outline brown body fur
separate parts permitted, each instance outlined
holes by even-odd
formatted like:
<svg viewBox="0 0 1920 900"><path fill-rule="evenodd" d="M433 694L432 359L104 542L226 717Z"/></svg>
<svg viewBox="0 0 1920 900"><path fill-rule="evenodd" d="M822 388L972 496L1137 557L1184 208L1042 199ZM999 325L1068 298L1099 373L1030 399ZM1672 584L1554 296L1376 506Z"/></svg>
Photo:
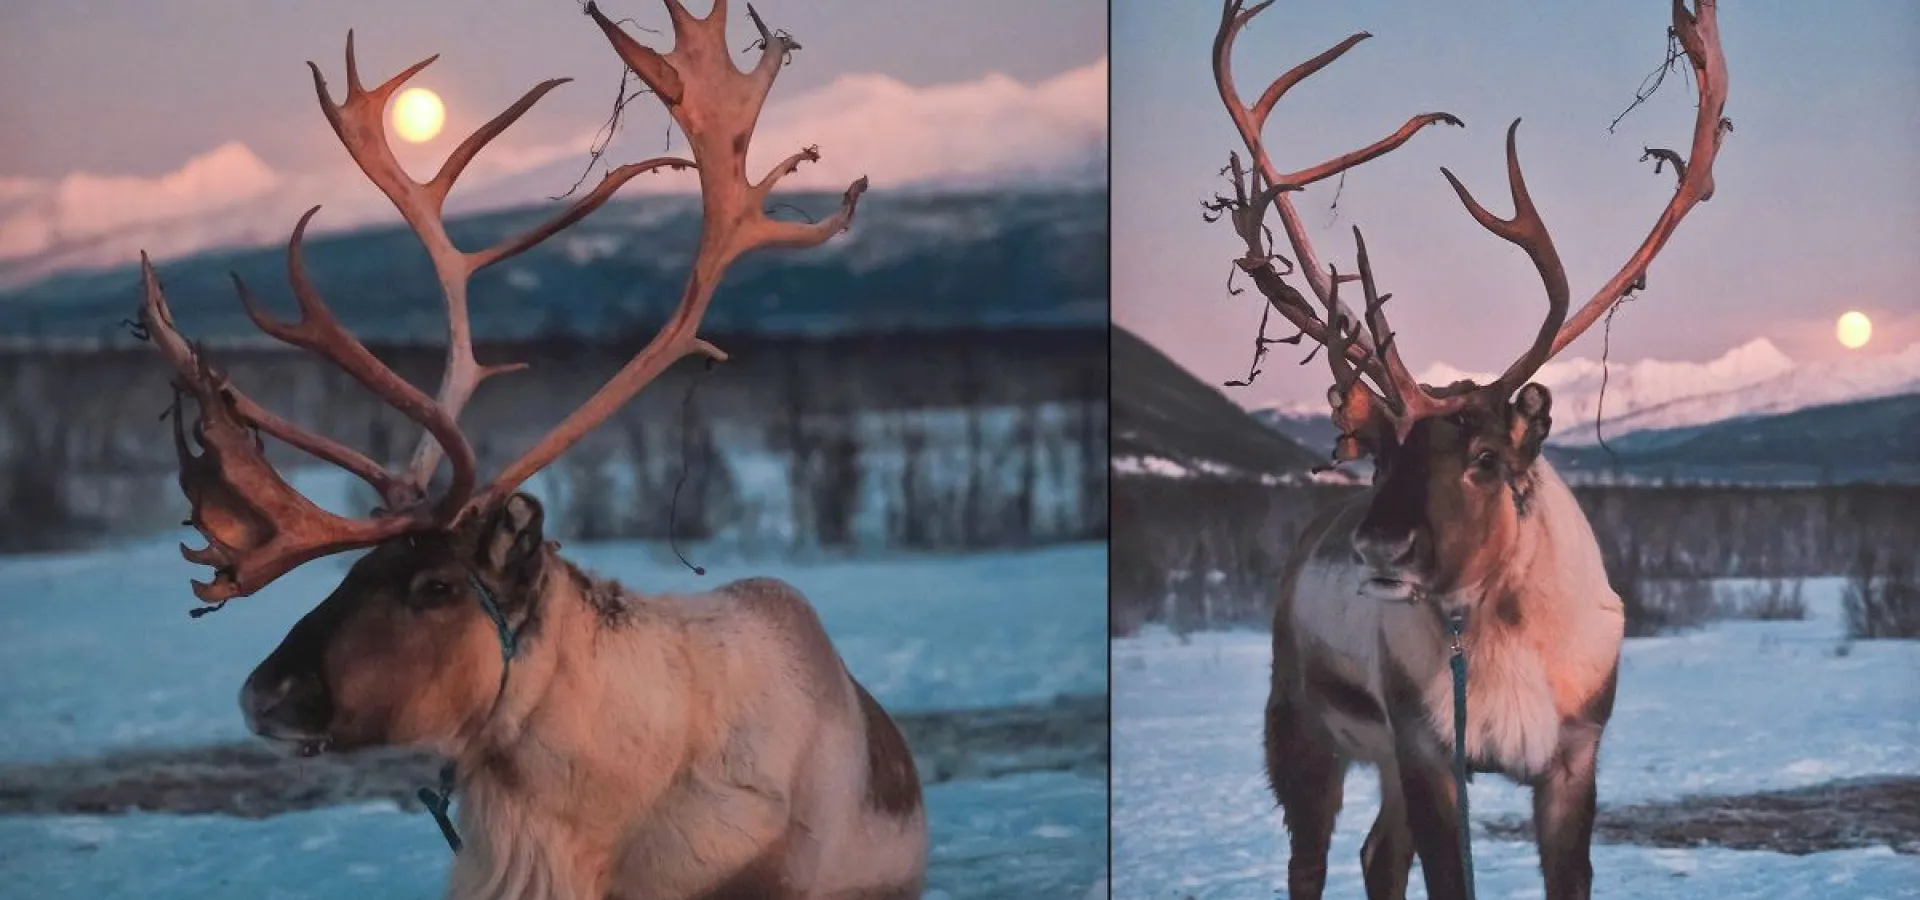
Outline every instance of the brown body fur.
<svg viewBox="0 0 1920 900"><path fill-rule="evenodd" d="M1508 442L1487 422L1466 418L1417 426L1395 468L1386 467L1369 495L1324 512L1308 527L1286 569L1275 609L1272 683L1265 725L1268 777L1290 832L1289 896L1320 897L1345 774L1352 761L1374 764L1381 771L1382 807L1361 853L1369 898L1401 897L1417 852L1431 898L1459 897L1463 890L1452 779L1452 686L1442 612L1465 611L1469 678L1467 754L1474 770L1501 773L1534 788L1536 825L1549 898L1587 897L1597 749L1612 706L1623 618L1619 600L1608 587L1590 528L1569 491L1537 453L1517 452L1528 440ZM1470 462L1489 451L1501 458L1477 471Z"/></svg>
<svg viewBox="0 0 1920 900"><path fill-rule="evenodd" d="M508 507L487 534L392 542L361 559L337 592L306 618L250 679L242 702L257 732L283 741L343 747L402 743L430 747L456 761L460 775L459 830L466 844L455 860L447 896L465 898L917 897L925 874L926 826L912 754L886 712L851 678L807 601L784 582L754 578L691 595L640 595L588 577L538 538L539 511L529 498ZM520 639L504 681L499 635L464 576L488 584ZM465 546L479 547L476 565L464 573L458 561Z"/></svg>

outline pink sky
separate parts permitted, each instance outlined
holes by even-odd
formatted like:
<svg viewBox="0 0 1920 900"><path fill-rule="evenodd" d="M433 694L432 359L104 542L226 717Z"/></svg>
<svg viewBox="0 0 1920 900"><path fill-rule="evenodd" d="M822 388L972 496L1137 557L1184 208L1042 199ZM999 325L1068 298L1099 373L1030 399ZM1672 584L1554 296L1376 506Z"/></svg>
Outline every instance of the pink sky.
<svg viewBox="0 0 1920 900"><path fill-rule="evenodd" d="M1501 144L1508 121L1524 116L1519 145L1529 185L1565 261L1579 304L1632 252L1671 193L1673 179L1637 162L1643 146L1683 146L1691 132L1693 86L1678 75L1612 135L1606 129L1660 59L1670 8L1662 2L1517 7L1493 0L1443 4L1366 0L1352 3L1285 3L1262 15L1242 37L1235 57L1242 90L1257 94L1274 76L1359 30L1376 35L1290 93L1278 106L1266 135L1282 169L1304 166L1383 137L1413 113L1444 109L1464 118L1467 129L1432 128L1393 154L1308 191L1300 203L1322 254L1351 270L1353 224L1363 226L1404 352L1416 372L1440 361L1468 371L1500 370L1525 347L1545 310L1539 280L1522 253L1473 225L1437 171L1447 165L1496 212L1508 211ZM1868 311L1878 327L1867 353L1892 353L1920 341L1920 168L1920 3L1864 0L1840 5L1726 4L1720 16L1731 79L1727 114L1737 124L1716 165L1718 194L1694 211L1650 272L1650 288L1614 321L1611 358L1707 361L1761 336L1798 361L1843 360L1833 323L1848 308ZM1203 223L1200 203L1226 184L1215 175L1239 143L1218 99L1209 68L1217 5L1125 2L1113 9L1114 318L1211 383L1244 377L1262 307L1254 292L1232 298L1224 290L1231 260L1244 251L1227 225ZM1227 393L1248 406L1316 400L1330 378L1323 363L1296 369L1294 348L1281 346L1258 386ZM1600 356L1598 326L1567 350L1569 356Z"/></svg>

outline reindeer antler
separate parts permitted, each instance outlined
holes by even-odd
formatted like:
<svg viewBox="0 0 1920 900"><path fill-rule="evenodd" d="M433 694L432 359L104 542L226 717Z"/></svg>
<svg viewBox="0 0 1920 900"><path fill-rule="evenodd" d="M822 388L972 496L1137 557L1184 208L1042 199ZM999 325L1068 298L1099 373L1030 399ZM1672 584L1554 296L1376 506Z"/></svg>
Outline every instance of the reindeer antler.
<svg viewBox="0 0 1920 900"><path fill-rule="evenodd" d="M814 147L795 152L755 184L744 177L746 147L765 96L794 42L784 34L771 32L749 6L763 46L758 64L747 73L734 68L726 41L724 0L703 20L668 0L676 38L674 52L661 56L631 40L589 4L588 10L621 55L661 97L690 140L694 158L660 157L616 168L595 189L543 224L478 252L463 252L450 241L441 215L445 199L460 174L482 148L565 78L543 82L461 142L429 182L415 182L401 169L385 137L383 112L391 93L438 57L418 62L370 91L361 84L350 31L346 51L347 93L335 103L317 66L310 63L321 108L348 153L401 214L427 251L441 286L449 322L449 350L437 398L429 398L378 360L340 324L306 274L301 239L318 206L299 219L288 246L289 277L302 317L291 324L270 319L236 276L235 283L250 320L269 335L327 359L425 430L408 467L397 474L351 449L285 421L247 398L178 332L152 266L143 255L142 324L175 372L177 388L193 394L199 409L191 446L178 408L174 418L183 489L193 507L191 522L209 541L204 550L181 549L189 560L216 568L212 583L195 583L195 594L210 604L250 594L296 566L323 555L364 547L413 531L453 527L466 514L491 506L566 449L678 358L696 352L724 360L724 354L694 334L727 264L758 246L814 246L846 228L866 181L849 186L838 214L816 225L774 221L762 209L770 189L803 162L819 159ZM474 358L466 304L466 285L473 272L520 253L588 215L636 175L665 168L698 168L705 214L699 250L680 305L664 330L593 397L477 494L474 452L457 425L459 413L482 379L521 367L480 365ZM267 460L257 433L270 434L371 484L384 504L370 517L348 518L325 512L290 487ZM446 492L430 502L427 487L444 453L453 471Z"/></svg>
<svg viewBox="0 0 1920 900"><path fill-rule="evenodd" d="M1461 409L1476 388L1508 396L1645 278L1646 269L1687 212L1713 194L1712 167L1725 126L1726 69L1718 38L1716 0L1698 0L1698 13L1688 12L1684 0L1673 0L1673 30L1693 66L1700 97L1690 158L1683 162L1674 151L1648 149L1646 157L1673 163L1680 184L1647 238L1622 268L1570 320L1568 280L1554 244L1526 189L1516 150L1517 119L1507 130L1507 173L1515 209L1512 219L1499 219L1479 204L1449 170L1441 169L1476 223L1525 251L1541 275L1549 309L1535 342L1491 385L1435 388L1419 384L1404 365L1383 307L1390 295L1378 295L1361 232L1354 228L1359 272L1341 277L1331 266L1323 267L1287 193L1397 149L1422 127L1438 122L1463 125L1455 116L1437 112L1414 116L1396 132L1369 146L1297 172L1280 173L1270 159L1262 135L1269 112L1286 91L1371 35L1359 33L1279 77L1250 108L1239 96L1232 79L1231 54L1236 35L1273 0L1246 9L1242 0L1226 0L1214 47L1214 73L1221 97L1253 161L1243 170L1236 153L1229 158L1235 197L1218 197L1209 209L1232 212L1231 221L1249 250L1236 264L1251 276L1273 308L1326 349L1336 382L1328 395L1341 436L1335 456L1351 460L1371 450L1367 433L1371 423L1383 417L1403 439L1415 420ZM1325 312L1324 320L1275 267L1264 220L1269 209L1277 213L1306 281ZM1338 284L1359 279L1368 304L1358 319L1338 301Z"/></svg>
<svg viewBox="0 0 1920 900"><path fill-rule="evenodd" d="M750 4L747 12L759 33L760 56L752 68L744 72L735 66L726 37L727 0L716 0L707 18L693 16L679 0L663 0L673 24L673 51L662 55L633 39L589 2L585 11L598 24L622 59L658 96L687 137L702 191L703 219L698 249L679 303L661 331L589 399L503 471L469 503L476 508L494 503L554 460L680 358L698 353L723 361L726 354L696 334L715 289L733 260L762 246L810 247L848 228L867 182L864 177L848 186L837 213L813 225L775 220L766 215L764 204L774 185L804 162L818 160L817 149L809 147L786 157L756 183L746 178L746 155L756 120L787 55L799 45L783 33L770 31Z"/></svg>
<svg viewBox="0 0 1920 900"><path fill-rule="evenodd" d="M176 373L176 389L193 393L199 412L191 434L202 452L196 456L187 439L187 426L177 400L172 414L181 488L191 503L191 523L209 541L205 549L180 548L186 560L215 568L212 582L192 582L195 595L212 605L252 593L296 566L320 556L375 543L428 523L423 509L361 519L340 518L317 507L286 483L267 460L256 429L358 475L387 499L406 494L410 487L358 452L292 424L259 407L236 388L180 336L151 263L143 253L141 324ZM365 362L328 343L327 356L364 381L381 377L350 368ZM387 376L393 374L376 362L371 363Z"/></svg>
<svg viewBox="0 0 1920 900"><path fill-rule="evenodd" d="M473 355L466 294L472 273L523 252L600 207L621 186L639 174L664 168L686 168L691 162L665 156L611 170L594 189L551 220L527 232L475 253L461 252L446 233L442 212L445 200L464 169L486 144L503 132L547 93L571 79L550 79L535 86L504 111L474 131L447 158L432 179L424 183L414 181L399 164L385 135L384 112L389 97L413 76L438 59L437 55L416 63L370 91L360 83L352 34L349 30L346 47L347 95L336 104L318 66L309 62L319 103L330 125L355 163L393 204L426 249L440 284L448 316L448 355L435 403L454 421L482 379L520 369L521 365L480 366ZM404 477L424 490L437 466L444 442L432 433L423 435ZM463 490L457 500L449 499L455 512L468 499ZM460 487L471 486L471 460L464 469L469 478ZM464 471L456 459L455 477Z"/></svg>
<svg viewBox="0 0 1920 900"><path fill-rule="evenodd" d="M1697 205L1710 199L1714 191L1713 167L1724 137L1733 125L1724 115L1728 86L1728 76L1717 23L1718 0L1696 0L1697 13L1688 11L1685 0L1673 0L1673 34L1679 41L1691 65L1698 96L1696 118L1687 159L1683 164L1675 150L1647 148L1641 160L1654 159L1656 174L1662 159L1672 162L1678 182L1673 196L1661 211L1647 237L1613 276L1557 330L1546 356L1552 357L1581 335L1612 307L1632 291L1643 287L1647 269L1688 213Z"/></svg>
<svg viewBox="0 0 1920 900"><path fill-rule="evenodd" d="M1268 115L1288 90L1372 36L1360 32L1276 78L1250 108L1240 96L1232 73L1232 51L1237 37L1252 19L1274 2L1267 0L1247 9L1243 0L1226 0L1213 49L1213 67L1219 94L1249 154L1251 166L1243 169L1236 153L1229 160L1236 197L1218 202L1242 211L1233 217L1235 229L1247 243L1248 252L1235 264L1252 277L1273 308L1308 337L1326 347L1336 383L1329 395L1342 436L1338 452L1344 459L1358 456L1363 425L1382 410L1403 415L1405 391L1396 377L1404 371L1396 351L1383 355L1381 347L1391 348L1391 333L1385 330L1384 297L1376 297L1370 267L1363 262L1357 275L1339 278L1323 264L1288 193L1396 150L1426 126L1441 123L1463 127L1461 120L1445 111L1414 115L1395 132L1363 148L1295 172L1281 173L1268 152L1263 135ZM1269 209L1277 215L1308 286L1320 306L1319 313L1300 292L1286 283L1272 261L1279 257L1270 246L1264 222ZM1361 279L1368 295L1367 332L1359 330L1361 320L1341 305L1337 292L1338 280ZM1388 358L1401 372L1389 372Z"/></svg>

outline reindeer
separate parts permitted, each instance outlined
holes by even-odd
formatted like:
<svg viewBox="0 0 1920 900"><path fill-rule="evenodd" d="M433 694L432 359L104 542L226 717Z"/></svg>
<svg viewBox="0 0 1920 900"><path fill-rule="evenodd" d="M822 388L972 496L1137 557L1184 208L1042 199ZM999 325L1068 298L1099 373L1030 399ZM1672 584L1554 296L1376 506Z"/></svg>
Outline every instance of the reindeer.
<svg viewBox="0 0 1920 900"><path fill-rule="evenodd" d="M1392 151L1430 124L1464 124L1449 113L1418 114L1384 140L1308 168L1282 173L1268 155L1262 134L1267 116L1284 93L1370 35L1359 33L1279 77L1249 107L1235 88L1230 57L1236 36L1265 6L1226 0L1212 59L1219 93L1251 159L1230 159L1235 192L1208 205L1215 216L1228 217L1248 250L1236 263L1288 322L1323 347L1335 381L1328 395L1338 429L1337 460L1373 459L1372 487L1362 498L1323 513L1303 534L1284 573L1274 613L1271 688L1264 726L1267 776L1290 833L1289 897L1319 898L1346 770L1355 760L1378 766L1383 804L1360 854L1369 898L1402 897L1417 852L1430 898L1458 898L1470 891L1471 873L1463 864L1464 824L1450 770L1456 739L1450 651L1467 661L1464 763L1532 786L1535 833L1548 897L1585 898L1590 892L1597 753L1613 705L1623 629L1623 604L1609 585L1590 525L1563 481L1540 452L1551 425L1551 392L1528 378L1631 291L1643 286L1648 266L1690 210L1713 194L1712 166L1723 136L1727 77L1713 0L1674 3L1672 33L1691 65L1700 98L1689 158L1651 148L1646 156L1673 165L1679 186L1637 251L1571 318L1568 282L1557 252L1523 181L1516 149L1517 119L1507 131L1505 154L1515 214L1503 220L1482 207L1450 171L1441 170L1476 223L1527 253L1544 285L1549 310L1533 344L1491 384L1419 385L1403 363L1357 227L1355 273L1322 266L1288 194ZM1271 247L1268 213L1276 214L1320 312L1289 282L1294 266ZM1340 286L1358 281L1366 304L1357 316L1339 296Z"/></svg>
<svg viewBox="0 0 1920 900"><path fill-rule="evenodd" d="M443 289L451 339L438 397L429 397L385 366L338 322L306 274L301 237L318 206L299 219L288 246L288 274L301 318L273 320L235 277L248 317L270 336L323 357L425 430L408 468L397 472L257 406L179 333L151 263L143 258L140 320L198 410L190 445L177 402L174 423L181 485L208 546L183 555L216 571L192 590L214 609L321 555L372 548L249 676L239 698L247 723L260 737L306 754L387 745L425 747L456 763L459 824L447 896L461 898L919 898L925 877L926 823L913 757L893 721L844 666L809 603L789 584L750 578L696 594L643 594L582 572L545 539L542 504L517 489L682 357L727 358L695 332L729 263L757 247L811 247L848 228L866 179L852 183L834 215L812 225L771 219L764 211L769 190L818 152L809 147L781 161L757 183L745 177L747 146L766 95L796 44L748 10L759 35L757 62L744 72L733 64L723 0L703 19L668 0L675 47L663 55L635 41L590 3L585 8L624 62L658 95L688 139L692 158L662 157L619 167L552 220L482 251L462 252L449 240L440 211L449 190L473 156L562 80L543 82L460 144L430 182L413 182L395 161L381 124L387 98L432 58L369 90L361 84L348 34L346 99L336 104L317 66L312 69L322 111L352 158L392 202L426 248ZM524 251L590 213L632 177L665 168L697 171L704 213L697 252L679 304L662 330L587 401L485 485L476 484L476 456L456 420L480 381L518 368L474 360L465 294L471 273ZM266 460L260 432L365 479L383 505L361 519L333 515L296 492ZM440 494L428 491L443 456L450 471Z"/></svg>

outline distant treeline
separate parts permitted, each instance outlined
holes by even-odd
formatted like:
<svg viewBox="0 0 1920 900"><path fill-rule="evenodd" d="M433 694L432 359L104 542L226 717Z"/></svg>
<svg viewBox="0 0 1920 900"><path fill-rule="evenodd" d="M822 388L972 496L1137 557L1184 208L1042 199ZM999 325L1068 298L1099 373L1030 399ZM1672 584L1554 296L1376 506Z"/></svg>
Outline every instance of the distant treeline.
<svg viewBox="0 0 1920 900"><path fill-rule="evenodd" d="M703 373L699 361L683 361L572 450L535 485L562 537L733 540L754 551L1015 546L1106 537L1107 350L1105 330L1032 328L811 338L715 338L732 359ZM82 353L47 350L0 351L0 499L11 513L0 524L0 552L77 548L100 538L176 527L187 507L175 483L167 372L151 348L131 346ZM485 477L519 453L599 387L653 332L644 329L599 341L557 338L476 347L482 363L525 362L530 368L485 382L461 416ZM419 430L338 371L308 355L268 345L212 349L210 356L260 404L392 464L410 454ZM373 345L374 354L430 393L438 382L443 348ZM300 465L305 457L269 441L275 460Z"/></svg>
<svg viewBox="0 0 1920 900"><path fill-rule="evenodd" d="M1655 580L1725 577L1792 578L1853 574L1862 558L1909 558L1920 549L1920 486L1859 484L1799 487L1584 485L1572 488L1592 524L1612 577ZM1238 479L1117 476L1113 482L1111 629L1126 635L1148 621L1183 627L1267 624L1283 566L1316 511L1359 495L1364 487L1326 484L1272 485Z"/></svg>

